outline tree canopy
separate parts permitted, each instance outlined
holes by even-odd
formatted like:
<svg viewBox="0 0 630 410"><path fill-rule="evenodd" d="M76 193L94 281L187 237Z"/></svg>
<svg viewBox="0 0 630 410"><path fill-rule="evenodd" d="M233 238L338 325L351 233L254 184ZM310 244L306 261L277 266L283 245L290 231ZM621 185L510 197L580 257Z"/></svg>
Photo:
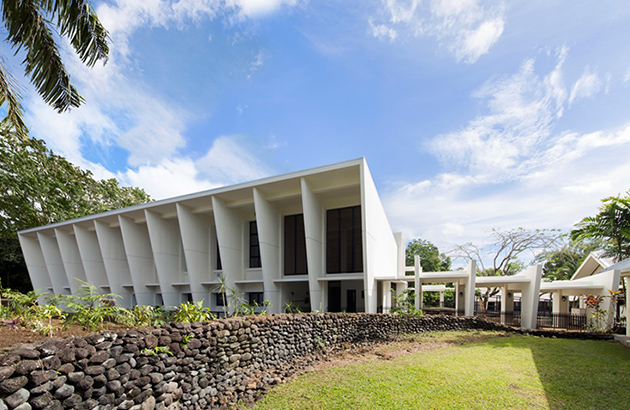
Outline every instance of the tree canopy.
<svg viewBox="0 0 630 410"><path fill-rule="evenodd" d="M442 253L440 253L438 248L432 243L430 241L419 238L409 242L406 249L406 266L414 266L414 256L416 255L420 256L420 264L424 272L448 271L451 267L451 258Z"/></svg>
<svg viewBox="0 0 630 410"><path fill-rule="evenodd" d="M592 252L602 249L604 243L600 240L584 240L578 241L574 240L570 240L557 249L545 252L541 254L537 257L537 261L543 262L543 277L553 280L569 280L588 255Z"/></svg>
<svg viewBox="0 0 630 410"><path fill-rule="evenodd" d="M17 239L17 231L96 213L129 206L150 201L150 197L143 189L132 187L121 187L116 179L96 180L90 171L83 170L48 149L43 141L33 138L23 139L14 132L0 131L0 186L3 190L0 201L0 269L5 287L9 285L12 274L25 275L24 263ZM21 282L18 277L11 280Z"/></svg>
<svg viewBox="0 0 630 410"><path fill-rule="evenodd" d="M26 74L42 98L56 110L62 112L81 104L84 100L72 84L69 75L61 58L57 41L61 37L67 38L82 62L91 67L98 61L106 62L109 54L108 34L87 0L1 0L2 18L7 34L6 42L10 43L16 54L24 52L23 64ZM7 114L1 125L13 130L22 138L28 138L28 130L25 124L17 85L6 65L0 61L0 106L6 105Z"/></svg>
<svg viewBox="0 0 630 410"><path fill-rule="evenodd" d="M477 261L477 276L491 276L514 275L525 267L525 263L520 258L528 253L533 260L540 254L553 248L558 244L562 236L559 230L550 230L540 229L533 230L521 228L506 230L492 229L492 243L487 246L481 247L472 243L457 246L452 252L455 258ZM499 292L499 288L489 288L484 292L478 292L478 297L483 310L487 308L489 298Z"/></svg>
<svg viewBox="0 0 630 410"><path fill-rule="evenodd" d="M630 191L628 191L626 197L618 196L612 196L602 200L602 204L599 208L598 213L594 216L585 217L574 226L576 227L571 233L572 239L577 241L588 239L599 239L604 241L604 248L606 255L619 260L630 258Z"/></svg>

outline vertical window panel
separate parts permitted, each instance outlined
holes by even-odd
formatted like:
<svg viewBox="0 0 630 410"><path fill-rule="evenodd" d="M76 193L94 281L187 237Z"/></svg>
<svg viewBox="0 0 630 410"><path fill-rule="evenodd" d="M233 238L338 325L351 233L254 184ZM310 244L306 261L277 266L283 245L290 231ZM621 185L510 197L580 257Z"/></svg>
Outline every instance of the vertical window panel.
<svg viewBox="0 0 630 410"><path fill-rule="evenodd" d="M362 235L361 220L361 206L329 210L327 212L327 228L326 247L327 273L354 273L363 271Z"/></svg>
<svg viewBox="0 0 630 410"><path fill-rule="evenodd" d="M285 216L284 221L284 271L285 275L308 274L306 259L306 246L304 224L304 219L302 214Z"/></svg>
<svg viewBox="0 0 630 410"><path fill-rule="evenodd" d="M250 232L249 239L249 268L261 268L261 262L259 242L256 221L251 221L249 224Z"/></svg>

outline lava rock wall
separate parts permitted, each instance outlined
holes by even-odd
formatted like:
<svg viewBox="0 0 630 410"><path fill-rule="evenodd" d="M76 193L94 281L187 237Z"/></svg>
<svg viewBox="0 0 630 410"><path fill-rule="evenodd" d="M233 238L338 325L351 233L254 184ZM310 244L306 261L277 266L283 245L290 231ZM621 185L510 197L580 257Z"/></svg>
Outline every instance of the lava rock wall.
<svg viewBox="0 0 630 410"><path fill-rule="evenodd" d="M385 314L301 314L254 316L218 320L206 323L176 323L159 327L97 333L89 336L64 339L50 339L31 344L18 345L0 357L0 410L57 409L131 409L136 410L225 407L253 402L273 386L331 351L387 340L400 334L434 331L473 329L506 330L503 326L469 317L431 316L416 318Z"/></svg>

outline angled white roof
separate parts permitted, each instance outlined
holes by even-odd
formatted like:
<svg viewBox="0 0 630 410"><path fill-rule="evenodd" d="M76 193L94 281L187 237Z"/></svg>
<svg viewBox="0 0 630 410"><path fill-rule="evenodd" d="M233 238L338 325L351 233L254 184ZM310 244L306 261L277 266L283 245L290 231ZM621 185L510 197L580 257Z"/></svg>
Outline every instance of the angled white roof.
<svg viewBox="0 0 630 410"><path fill-rule="evenodd" d="M333 164L247 182L184 195L150 202L133 206L85 216L38 227L26 229L18 232L20 234L29 234L44 230L51 229L100 218L115 217L119 215L149 209L160 211L174 209L176 203L182 203L192 208L202 207L210 196L217 195L229 202L237 202L247 196L251 196L250 192L252 187L260 188L272 197L276 192L290 190L292 185L295 185L295 190L299 189L300 179L304 177L308 178L315 193L319 186L330 186L332 181L340 185L340 187L359 183L361 175L359 169L366 162L364 157L356 159Z"/></svg>
<svg viewBox="0 0 630 410"><path fill-rule="evenodd" d="M590 253L585 259L572 276L570 280L574 280L583 278L591 276L600 272L604 270L613 265L614 261L612 258L605 257L603 256L604 252L602 251L596 251Z"/></svg>

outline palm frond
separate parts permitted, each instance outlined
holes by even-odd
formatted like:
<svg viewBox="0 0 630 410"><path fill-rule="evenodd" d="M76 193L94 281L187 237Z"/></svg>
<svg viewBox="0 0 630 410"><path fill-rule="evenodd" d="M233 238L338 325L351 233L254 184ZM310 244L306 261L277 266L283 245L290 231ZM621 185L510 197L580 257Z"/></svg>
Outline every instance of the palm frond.
<svg viewBox="0 0 630 410"><path fill-rule="evenodd" d="M99 60L106 62L109 54L108 35L107 31L101 24L96 14L87 0L48 0L44 2L43 6L50 16L57 16L57 25L60 30L60 34L68 37L82 62L89 66L93 66Z"/></svg>
<svg viewBox="0 0 630 410"><path fill-rule="evenodd" d="M23 116L23 108L20 102L20 96L12 76L6 69L3 63L0 61L0 106L4 106L5 102L7 105L7 115L0 123L0 128L7 129L13 129L17 135L22 139L28 139L28 129L25 124Z"/></svg>

